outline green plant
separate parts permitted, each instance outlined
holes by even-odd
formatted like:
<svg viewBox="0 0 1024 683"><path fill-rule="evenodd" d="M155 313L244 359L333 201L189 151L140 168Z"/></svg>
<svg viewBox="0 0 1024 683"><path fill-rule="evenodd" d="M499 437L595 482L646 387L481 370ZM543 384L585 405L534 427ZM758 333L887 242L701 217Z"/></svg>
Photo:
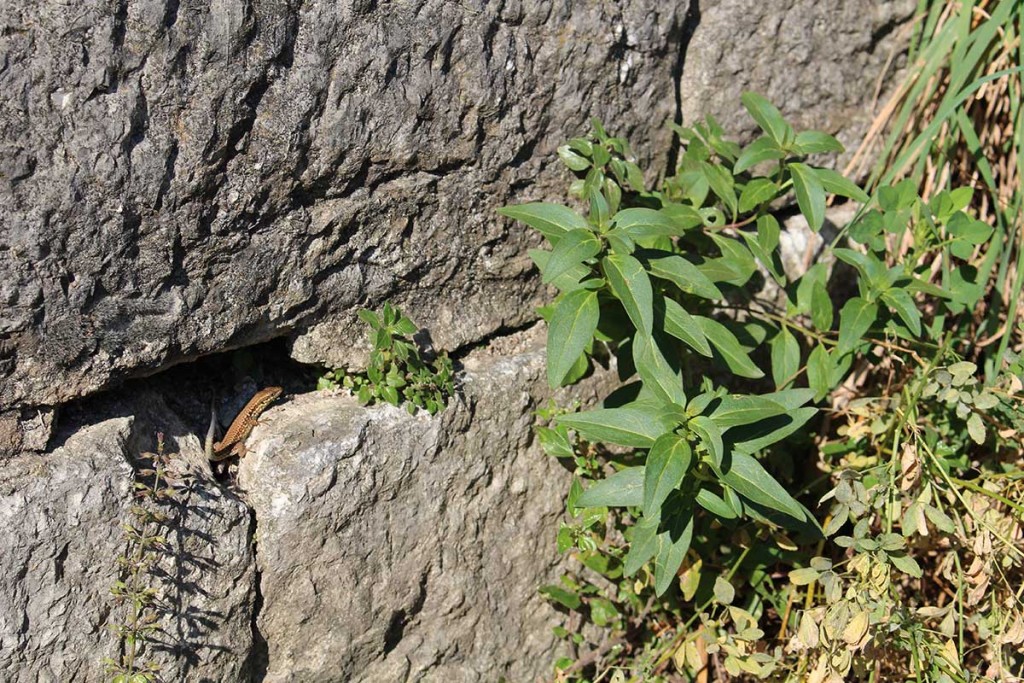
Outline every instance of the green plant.
<svg viewBox="0 0 1024 683"><path fill-rule="evenodd" d="M1020 179L1024 178L1024 113L1021 108L1024 49L1021 40L1024 6L1016 0L970 0L954 3L937 0L919 0L916 20L905 28L911 29L907 72L878 114L876 121L847 168L847 172L871 172L870 186L884 186L906 178L916 185L926 199L949 187L974 188L972 211L996 230L996 275L990 290L998 295L980 320L985 337L995 336L1019 315L1018 298L1006 295L1024 288L1024 245L1021 228L1024 202ZM1003 366L1010 336L1002 335L987 347L979 363L987 375L996 375ZM874 167L866 166L874 158Z"/></svg>
<svg viewBox="0 0 1024 683"><path fill-rule="evenodd" d="M370 328L370 339L373 346L366 373L353 373L341 368L327 372L318 383L318 389L329 389L341 386L352 391L364 406L380 400L398 406L404 403L410 413L414 413L417 407L425 409L432 415L442 410L454 392L454 375L451 361L445 352L427 362L412 337L417 331L415 324L389 303L385 303L380 314L364 309L357 314Z"/></svg>
<svg viewBox="0 0 1024 683"><path fill-rule="evenodd" d="M918 527L898 528L909 502L895 493L901 449L911 441L934 452L940 441L962 433L987 462L1014 447L1013 433L981 426L999 414L1021 419L1012 363L1004 363L990 377L1003 391L975 387L972 339L993 268L992 227L965 214L971 190L944 191L922 201L912 181L880 188L873 199L836 172L807 165L807 155L842 150L835 138L819 132L796 133L764 98L748 92L742 102L764 133L745 148L727 140L715 121L677 130L683 149L676 172L648 190L624 140L609 136L595 120L593 133L559 148L559 156L576 176L569 191L589 208L585 216L566 206L534 202L499 210L538 230L552 247L529 252L542 274L561 294L540 312L548 323L548 380L553 387L576 382L603 355L614 355L623 384L598 409L575 413L548 412L538 438L549 454L572 460L577 476L568 497L569 522L559 532L558 543L600 579L567 576L542 590L550 599L590 622L619 633L588 653L558 661L559 677L599 679L616 669L623 680L668 681L667 666L700 677L710 666L734 676L841 680L855 671L880 681L883 669L865 673L870 661L886 663L886 673L922 670L911 663L950 655L948 642L922 638L926 617L910 611L905 583L923 571L906 544ZM816 264L795 278L782 268L779 225L770 210L791 196L815 232L824 224L827 192L868 204ZM865 428L852 420L836 442L821 441L820 477L801 462L819 455L812 439L862 407L835 392L852 378L881 397L866 400L871 419ZM834 496L845 502L821 523L800 500L835 476L841 480ZM841 594L818 612L811 586L828 576L828 598ZM927 469L951 496L949 461ZM825 633L813 643L783 648L786 633L811 634ZM571 649L585 642L582 629L562 628ZM855 521L853 534L834 544L827 539ZM856 467L835 468L829 460L845 453ZM765 295L764 279L773 279L782 297ZM870 487L842 479L864 472ZM934 681L951 675L952 665L934 670ZM816 405L828 399L825 421ZM793 608L803 591L805 610ZM966 458L960 476L977 462Z"/></svg>
<svg viewBox="0 0 1024 683"><path fill-rule="evenodd" d="M158 620L163 607L156 565L167 548L164 532L168 525L168 517L160 508L174 501L176 491L167 476L168 458L164 451L163 434L157 434L157 453L144 453L141 458L150 462L151 466L137 471L133 487L135 501L130 508L131 519L122 525L126 541L126 551L118 557L119 578L110 588L116 605L124 614L108 628L118 637L119 651L117 659L108 658L104 660L111 683L152 683L160 679L160 666L152 660L142 661L155 634L161 630Z"/></svg>

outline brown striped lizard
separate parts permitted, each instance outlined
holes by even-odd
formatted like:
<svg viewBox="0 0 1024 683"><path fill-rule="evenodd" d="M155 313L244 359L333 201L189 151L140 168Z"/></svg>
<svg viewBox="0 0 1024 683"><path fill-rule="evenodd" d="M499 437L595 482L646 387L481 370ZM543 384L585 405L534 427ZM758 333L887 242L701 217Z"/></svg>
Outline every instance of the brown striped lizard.
<svg viewBox="0 0 1024 683"><path fill-rule="evenodd" d="M257 422L260 414L268 408L282 393L282 387L267 387L256 393L234 419L222 440L215 443L216 417L215 408L211 407L211 423L206 437L205 446L206 457L211 461L217 462L237 455L241 457L245 455L246 450L244 442Z"/></svg>

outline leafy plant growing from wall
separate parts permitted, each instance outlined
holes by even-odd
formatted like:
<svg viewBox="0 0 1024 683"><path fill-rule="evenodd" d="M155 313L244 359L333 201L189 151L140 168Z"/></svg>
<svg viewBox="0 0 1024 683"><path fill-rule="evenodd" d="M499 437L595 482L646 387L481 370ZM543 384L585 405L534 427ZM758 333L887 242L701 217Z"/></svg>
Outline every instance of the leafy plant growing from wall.
<svg viewBox="0 0 1024 683"><path fill-rule="evenodd" d="M981 299L992 264L991 227L965 214L971 191L938 192L929 202L921 200L911 182L881 188L873 199L839 173L810 164L811 155L843 151L835 137L819 132L796 132L764 97L746 92L741 101L763 133L745 148L727 139L715 120L677 130L683 149L675 173L649 189L624 140L609 135L596 120L591 134L558 148L560 158L576 176L569 193L588 207L585 215L563 204L533 203L504 207L500 212L539 231L549 246L529 252L543 276L560 294L540 312L548 323L547 376L552 388L574 383L607 354L614 355L623 384L598 408L577 413L552 412L552 424L538 428L541 443L550 454L574 461L577 476L567 501L575 522L558 533L561 550L575 549L585 566L616 582L617 591L568 578L543 593L569 610L586 610L597 625L635 631L657 604L672 615L680 629L645 665L645 676L661 672L674 656L677 668L696 672L712 646L730 674L768 675L778 666L782 652L758 652L752 645L765 634L757 625L770 610L784 634L793 618L793 594L832 569L832 560L820 556L824 535L833 536L848 519L833 515L821 526L793 489L770 472L797 466L774 447L805 434L822 401L851 374L884 358L918 370L906 398L953 398L942 368L964 388L975 367L960 357L954 343ZM788 276L781 259L780 226L771 210L791 199L815 233L823 228L828 195L852 199L867 205L805 273ZM985 425L989 412L1011 406L1012 393L953 390L962 399L953 418L978 443L1001 438ZM921 575L900 534L871 539L867 523L860 525L848 543L876 557L885 572ZM829 613L828 633L860 632L856 646L884 619L862 609ZM784 591L765 584L768 568L792 550L786 561L807 566ZM563 676L575 675L624 643L624 635L581 658L558 663ZM849 674L853 657L814 660L816 680ZM758 585L741 606L735 602L740 579ZM909 418L904 406L888 427L901 433ZM730 534L741 539L742 551L720 553ZM832 259L846 286L829 281ZM690 617L684 619L680 603L697 599ZM699 620L703 639L694 639L686 630ZM817 630L824 612L803 626ZM870 489L883 501L892 488ZM775 296L765 295L765 280L773 281ZM771 542L760 548L749 532ZM818 546L813 558L798 548ZM717 607L723 616L711 618L706 610Z"/></svg>
<svg viewBox="0 0 1024 683"><path fill-rule="evenodd" d="M418 327L390 302L386 302L379 314L367 309L359 311L359 318L368 325L372 348L366 373L348 371L343 368L329 371L319 380L318 389L343 387L353 392L363 406L382 400L395 406L405 405L411 414L418 408L425 409L432 415L442 410L454 392L454 375L451 360L444 352L427 361L413 338Z"/></svg>

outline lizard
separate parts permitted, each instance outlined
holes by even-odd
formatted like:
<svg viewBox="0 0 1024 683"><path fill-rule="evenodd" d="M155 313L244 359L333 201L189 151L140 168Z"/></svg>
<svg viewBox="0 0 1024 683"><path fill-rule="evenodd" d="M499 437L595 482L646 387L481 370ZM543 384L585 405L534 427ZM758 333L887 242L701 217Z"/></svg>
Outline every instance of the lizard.
<svg viewBox="0 0 1024 683"><path fill-rule="evenodd" d="M235 456L243 457L246 451L244 442L257 422L259 416L265 410L282 394L282 387L266 387L255 394L233 420L224 437L221 441L214 443L216 424L216 408L211 404L211 421L205 442L205 452L208 460L216 462Z"/></svg>

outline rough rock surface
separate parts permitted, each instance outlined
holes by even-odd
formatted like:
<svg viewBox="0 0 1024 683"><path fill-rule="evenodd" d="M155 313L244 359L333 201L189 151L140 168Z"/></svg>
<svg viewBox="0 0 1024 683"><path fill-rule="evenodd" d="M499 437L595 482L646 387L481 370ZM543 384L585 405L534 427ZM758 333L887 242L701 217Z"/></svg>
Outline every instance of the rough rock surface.
<svg viewBox="0 0 1024 683"><path fill-rule="evenodd" d="M23 435L16 424L67 400L208 352L288 335L300 360L347 364L363 329L351 324L354 307L393 298L449 350L528 321L539 290L525 252L527 231L495 217L493 209L511 199L563 197L566 175L553 158L554 147L597 115L643 150L668 150L665 120L709 111L738 126L738 94L743 87L764 91L805 124L843 130L851 113L869 99L890 45L884 38L903 14L876 0L686 3L507 0L421 0L383 5L361 0L145 0L61 2L0 2L0 121L0 414L0 446L9 451L45 444L49 429ZM662 168L666 156L657 154L650 168Z"/></svg>
<svg viewBox="0 0 1024 683"><path fill-rule="evenodd" d="M838 136L850 148L856 147L874 114L870 107L879 87L886 84L883 71L889 58L905 45L906 37L898 34L915 10L916 0L845 0L827 3L817 0L691 0L689 5L687 43L680 81L681 111L684 121L693 122L709 112L715 115L727 130L753 134L757 128L739 104L742 92L753 89L769 98L798 129L820 129Z"/></svg>
<svg viewBox="0 0 1024 683"><path fill-rule="evenodd" d="M128 459L137 457L146 438L139 432L144 421L121 416L84 428L52 453L42 456L31 454L8 461L0 469L0 528L5 529L0 549L0 681L24 683L104 680L103 657L116 657L116 639L106 628L121 612L112 613L110 589L118 574L117 557L126 551L121 523L131 520L128 510L134 474ZM166 680L238 681L247 679L253 663L253 616L255 589L249 510L235 497L226 496L208 481L195 483L180 494L178 507L168 511L175 521L162 567L169 574L164 581L146 583L158 588L172 611L163 621L162 649L152 657L179 674Z"/></svg>
<svg viewBox="0 0 1024 683"><path fill-rule="evenodd" d="M256 429L257 449L242 462L239 480L258 519L256 545L263 600L257 626L269 645L266 681L498 681L533 681L553 663L551 630L558 616L537 594L538 585L551 580L557 557L553 542L570 474L531 442L532 410L544 395L544 353L537 348L537 331L516 338L530 344L514 355L477 354L466 361L467 379L463 398L438 417L414 416L390 406L364 410L348 397L321 394L302 397L273 413L273 423Z"/></svg>
<svg viewBox="0 0 1024 683"><path fill-rule="evenodd" d="M147 374L184 358L274 338L318 325L341 331L325 343L301 345L305 359L347 361L342 341L362 338L362 327L348 327L355 306L394 298L447 349L529 321L537 285L525 254L526 232L498 220L492 211L515 193L545 194L565 176L542 172L557 145L597 114L626 132L645 135L674 114L671 72L683 7L645 0L622 3L415 0L401 3L325 0L85 0L74 2L0 2L0 91L0 107L0 407L48 405L85 395L128 375Z"/></svg>
<svg viewBox="0 0 1024 683"><path fill-rule="evenodd" d="M537 587L554 579L559 558L553 542L571 474L542 452L532 439L533 411L546 396L542 326L533 328L466 357L464 392L445 412L433 418L388 406L362 408L346 395L323 392L294 397L264 414L238 470L241 499L200 475L184 492L169 539L173 549L162 566L172 579L162 585L173 610L164 620L168 650L158 655L165 681L495 681L528 681L548 671L556 643L550 629L560 618L538 595ZM9 532L0 546L0 680L13 682L102 680L102 657L112 655L116 641L106 630L117 557L125 547L119 524L125 518L132 476L129 460L158 423L183 453L197 445L161 400L136 396L123 402L120 414L142 404L138 415L113 418L78 431L50 455L25 455L0 465L0 524ZM593 401L610 375L602 371L572 391L581 400Z"/></svg>

